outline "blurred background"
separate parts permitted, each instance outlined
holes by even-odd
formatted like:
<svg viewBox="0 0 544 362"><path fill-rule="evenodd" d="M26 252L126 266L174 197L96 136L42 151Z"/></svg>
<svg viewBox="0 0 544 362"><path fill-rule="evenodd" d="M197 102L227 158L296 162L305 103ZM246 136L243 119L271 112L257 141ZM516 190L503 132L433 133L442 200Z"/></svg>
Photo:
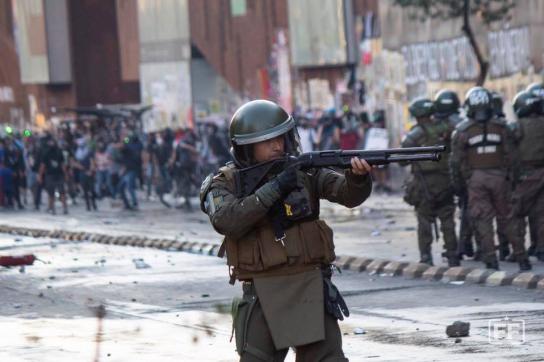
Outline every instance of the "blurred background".
<svg viewBox="0 0 544 362"><path fill-rule="evenodd" d="M94 108L125 109L131 105L154 106L142 116L142 131L155 132L168 127L174 129L193 128L201 122L222 125L243 101L258 98L274 100L290 111L318 118L324 110L343 112L348 108L360 116L359 120L384 117L391 146L397 146L411 124L407 110L408 101L422 95L433 96L441 87L456 90L462 96L467 89L478 82L481 69L469 37L463 29L463 1L336 0L0 0L0 124L16 129L46 130L68 120L116 117L116 113L98 114ZM513 118L509 102L518 90L541 77L544 53L544 2L537 0L516 1L489 0L468 2L470 27L483 60L488 63L484 86L503 94L506 114Z"/></svg>

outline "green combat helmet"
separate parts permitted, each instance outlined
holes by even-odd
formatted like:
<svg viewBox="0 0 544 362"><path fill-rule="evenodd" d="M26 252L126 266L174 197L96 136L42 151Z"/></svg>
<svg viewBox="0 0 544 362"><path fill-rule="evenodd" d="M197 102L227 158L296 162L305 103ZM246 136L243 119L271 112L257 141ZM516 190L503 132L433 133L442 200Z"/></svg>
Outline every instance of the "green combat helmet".
<svg viewBox="0 0 544 362"><path fill-rule="evenodd" d="M540 99L540 106L539 113L540 115L544 115L544 83L534 83L530 85L529 85L526 90L532 94Z"/></svg>
<svg viewBox="0 0 544 362"><path fill-rule="evenodd" d="M434 103L435 111L435 115L440 118L445 118L455 113L459 113L460 102L459 98L455 92L450 90L445 89L438 92L435 97Z"/></svg>
<svg viewBox="0 0 544 362"><path fill-rule="evenodd" d="M504 105L502 96L497 92L495 91L491 91L491 97L492 97L491 101L494 114L498 117L505 117L505 115L503 111L503 105Z"/></svg>
<svg viewBox="0 0 544 362"><path fill-rule="evenodd" d="M513 107L514 111L518 118L523 118L528 117L535 114L538 114L540 106L541 106L542 100L538 98L532 93L526 90L518 93L515 97L513 101Z"/></svg>
<svg viewBox="0 0 544 362"><path fill-rule="evenodd" d="M239 166L246 167L254 163L253 158L253 144L272 139L283 135L285 138L285 152L292 155L298 155L300 152L300 145L294 119L281 107L275 103L265 100L255 100L247 103L240 107L235 113L230 121L229 134L230 141L232 146L231 150L235 163Z"/></svg>
<svg viewBox="0 0 544 362"><path fill-rule="evenodd" d="M492 118L493 114L492 99L491 93L486 89L482 87L478 86L472 88L467 92L465 97L464 106L466 110L467 117L468 117L478 122L485 122Z"/></svg>
<svg viewBox="0 0 544 362"><path fill-rule="evenodd" d="M426 98L418 98L412 102L409 107L409 111L412 117L416 118L416 119L420 118L429 117L434 114L434 103L430 99Z"/></svg>

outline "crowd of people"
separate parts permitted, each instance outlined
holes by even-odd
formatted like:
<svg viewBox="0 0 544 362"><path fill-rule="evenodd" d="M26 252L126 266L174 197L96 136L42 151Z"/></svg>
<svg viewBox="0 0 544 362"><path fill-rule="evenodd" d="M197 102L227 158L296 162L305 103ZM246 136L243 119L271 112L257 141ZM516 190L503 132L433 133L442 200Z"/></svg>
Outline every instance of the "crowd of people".
<svg viewBox="0 0 544 362"><path fill-rule="evenodd" d="M99 210L99 200L107 198L120 199L125 209L136 210L139 204L137 190L142 190L143 197L150 198L155 192L167 206L172 206L163 198L165 194L175 192L176 197L184 197L186 209L191 209L190 196L195 194L204 175L216 169L230 158L227 139L216 124L202 124L194 130L188 129L175 131L168 129L158 132L148 133L138 132L137 127L103 126L81 122L74 122L60 127L54 131L33 134L30 130L19 132L6 126L5 134L0 140L0 206L9 209L22 209L28 206L38 210L44 207L42 197L44 192L49 196L45 209L52 214L56 214L55 201L59 198L64 215L68 213L68 203L75 204L82 198L88 211Z"/></svg>
<svg viewBox="0 0 544 362"><path fill-rule="evenodd" d="M75 204L82 198L88 211L99 209L99 199L121 200L125 209L132 210L138 209L138 189L147 200L156 196L169 208L173 200L183 200L183 205L176 205L192 211L190 198L196 195L200 184L206 175L215 171L231 159L226 126L209 123L200 123L193 129L173 130L167 129L157 132L143 133L135 125L106 124L102 122L76 121L63 124L53 131L33 133L29 130L19 131L7 127L0 139L0 206L9 209L20 209L31 207L37 210L44 208L51 213L56 214L56 200L60 200L63 213L68 214L68 204ZM385 116L383 111L379 111L370 116L366 113L357 114L346 108L341 113L334 109L295 114L302 149L306 152L317 150L344 149L363 149L371 147L367 136L377 129L385 130ZM386 169L375 170L376 187L388 192ZM41 197L44 193L49 197L45 206Z"/></svg>

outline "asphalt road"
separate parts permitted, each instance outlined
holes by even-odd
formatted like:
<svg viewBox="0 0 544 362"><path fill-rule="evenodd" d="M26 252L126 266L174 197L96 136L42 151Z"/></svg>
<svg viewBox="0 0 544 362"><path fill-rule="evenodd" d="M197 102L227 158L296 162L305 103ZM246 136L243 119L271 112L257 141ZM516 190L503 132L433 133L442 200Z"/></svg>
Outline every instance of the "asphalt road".
<svg viewBox="0 0 544 362"><path fill-rule="evenodd" d="M35 253L42 261L24 269L0 269L0 361L92 361L97 357L101 361L237 361L233 343L229 343L231 330L230 299L240 293L240 285L229 286L224 259L178 252L99 244L67 242L57 240L22 238L15 242L12 235L0 235L0 253L7 254ZM544 361L544 295L541 291L418 280L345 272L335 277L335 282L346 297L352 316L340 324L344 337L344 349L351 361L489 361ZM471 322L470 336L458 339L446 337L446 326L457 320ZM503 317L509 317L510 333L500 329ZM101 305L105 307L104 319L98 318ZM290 352L288 360L293 361L295 356Z"/></svg>

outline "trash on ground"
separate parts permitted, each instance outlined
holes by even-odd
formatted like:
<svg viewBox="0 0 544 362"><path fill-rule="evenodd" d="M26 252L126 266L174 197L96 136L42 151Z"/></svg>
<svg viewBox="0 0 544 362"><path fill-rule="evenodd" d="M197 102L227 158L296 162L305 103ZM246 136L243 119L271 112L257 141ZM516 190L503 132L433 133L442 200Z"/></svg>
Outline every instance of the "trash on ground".
<svg viewBox="0 0 544 362"><path fill-rule="evenodd" d="M371 236L380 236L381 234L382 233L378 230L374 230L371 232Z"/></svg>
<svg viewBox="0 0 544 362"><path fill-rule="evenodd" d="M134 258L132 260L137 270L138 269L142 269L151 268L151 266L145 262L142 258Z"/></svg>
<svg viewBox="0 0 544 362"><path fill-rule="evenodd" d="M353 332L356 335L366 334L366 331L362 328L358 327L354 329Z"/></svg>
<svg viewBox="0 0 544 362"><path fill-rule="evenodd" d="M0 256L0 266L8 267L26 265L32 265L36 259L36 257L32 254L26 254L28 255L14 256Z"/></svg>

